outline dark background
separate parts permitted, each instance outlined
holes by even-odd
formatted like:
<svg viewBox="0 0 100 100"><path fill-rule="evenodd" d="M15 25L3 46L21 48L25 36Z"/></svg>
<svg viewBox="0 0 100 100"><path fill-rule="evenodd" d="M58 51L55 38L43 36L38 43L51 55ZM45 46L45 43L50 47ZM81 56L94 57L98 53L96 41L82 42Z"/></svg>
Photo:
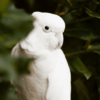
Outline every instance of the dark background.
<svg viewBox="0 0 100 100"><path fill-rule="evenodd" d="M10 80L15 78L23 74L27 74L29 73L28 64L30 60L28 59L23 58L19 58L15 59L10 56L10 53L15 44L27 35L31 30L33 28L32 23L34 21L32 17L31 18L31 13L35 11L48 12L60 15L64 20L66 24L66 28L64 34L64 44L62 48L65 54L69 64L69 66L71 70L72 82L71 81L72 86L72 90L71 97L72 100L100 100L100 1L98 0L11 0L13 1L7 0L0 0L0 100L19 100L15 93L16 89L13 85L10 84Z"/></svg>

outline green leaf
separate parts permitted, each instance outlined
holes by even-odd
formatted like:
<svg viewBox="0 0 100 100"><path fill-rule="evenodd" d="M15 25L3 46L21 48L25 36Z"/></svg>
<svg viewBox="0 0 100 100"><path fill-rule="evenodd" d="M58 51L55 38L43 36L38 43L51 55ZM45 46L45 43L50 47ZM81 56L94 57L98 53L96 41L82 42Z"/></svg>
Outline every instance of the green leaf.
<svg viewBox="0 0 100 100"><path fill-rule="evenodd" d="M92 33L89 38L84 47L84 48L88 49L88 47L90 44L92 40L93 36Z"/></svg>
<svg viewBox="0 0 100 100"><path fill-rule="evenodd" d="M34 19L33 18L30 14L27 14L24 10L20 9L17 9L14 5L10 5L8 8L7 12L3 14L3 16L1 20L1 25L0 30L3 35L1 37L2 42L4 42L4 44L7 48L11 48L20 40L26 37L29 32L33 29L33 24L32 24ZM6 34L6 37L4 37L5 35L3 34ZM4 40L2 39L3 37L4 39Z"/></svg>
<svg viewBox="0 0 100 100"><path fill-rule="evenodd" d="M71 14L72 13L68 13L64 15L63 18L66 23L71 21L73 18Z"/></svg>
<svg viewBox="0 0 100 100"><path fill-rule="evenodd" d="M70 0L67 0L70 5L71 7L72 5L72 4Z"/></svg>
<svg viewBox="0 0 100 100"><path fill-rule="evenodd" d="M15 88L16 90L15 86L14 86L8 81L4 81L0 82L0 100L2 97L2 100L20 100L17 96L17 94L15 94Z"/></svg>
<svg viewBox="0 0 100 100"><path fill-rule="evenodd" d="M9 27L13 32L12 34L16 35L14 34L21 34L19 36L23 35L24 37L24 35L29 33L33 28L33 24L32 24L34 19L33 18L31 15L27 14L24 10L20 9L17 9L14 5L10 5L7 12L3 14L3 16L2 20L1 20L4 25Z"/></svg>
<svg viewBox="0 0 100 100"><path fill-rule="evenodd" d="M91 73L88 69L82 62L78 57L72 57L71 60L73 65L77 71L81 73L88 79L90 78L92 74Z"/></svg>
<svg viewBox="0 0 100 100"><path fill-rule="evenodd" d="M17 95L17 94L11 92L7 92L9 93L7 94L5 100L21 100Z"/></svg>
<svg viewBox="0 0 100 100"><path fill-rule="evenodd" d="M77 79L73 84L76 91L78 95L78 100L90 100L88 90L84 83L83 83L81 79Z"/></svg>
<svg viewBox="0 0 100 100"><path fill-rule="evenodd" d="M25 11L21 9L17 9L14 5L10 5L7 12L3 14L3 17L2 22L6 25L7 25L12 28L15 28L20 27L20 23L22 25L23 22L33 22L33 17L25 12Z"/></svg>
<svg viewBox="0 0 100 100"><path fill-rule="evenodd" d="M5 12L10 2L10 0L0 0L0 13L1 13Z"/></svg>
<svg viewBox="0 0 100 100"><path fill-rule="evenodd" d="M89 23L85 22L83 23L77 23L69 25L67 25L65 30L64 35L68 37L73 37L78 38L82 40L89 40L90 35L92 32L93 36L92 38L93 40L96 39L100 37L100 34L97 34L98 31L95 31L95 27L92 27L94 26Z"/></svg>
<svg viewBox="0 0 100 100"><path fill-rule="evenodd" d="M18 75L29 74L30 71L29 66L29 65L31 61L32 60L34 59L24 58L12 58L12 63L15 69L18 74ZM22 72L22 70L23 70L23 71Z"/></svg>
<svg viewBox="0 0 100 100"><path fill-rule="evenodd" d="M99 44L97 45L90 45L88 48L88 50L93 50L93 52L99 54L100 56L100 45Z"/></svg>
<svg viewBox="0 0 100 100"><path fill-rule="evenodd" d="M90 45L92 46L88 49L96 50L100 50L100 45L99 44L97 45Z"/></svg>
<svg viewBox="0 0 100 100"><path fill-rule="evenodd" d="M32 59L24 58L14 58L9 55L0 55L0 80L9 80L17 78L20 74L21 75L28 73L27 74L30 72L29 68L29 64Z"/></svg>
<svg viewBox="0 0 100 100"><path fill-rule="evenodd" d="M17 77L17 75L14 69L14 68L11 63L11 59L10 56L6 55L0 55L0 80L6 80L15 79L13 78Z"/></svg>
<svg viewBox="0 0 100 100"><path fill-rule="evenodd" d="M100 1L96 0L91 0L97 4L100 4Z"/></svg>
<svg viewBox="0 0 100 100"><path fill-rule="evenodd" d="M89 16L93 17L100 18L100 14L92 11L90 9L86 8L86 12Z"/></svg>
<svg viewBox="0 0 100 100"><path fill-rule="evenodd" d="M2 97L2 100L5 100L6 96L7 93L10 86L10 82L8 81L0 81L0 100Z"/></svg>

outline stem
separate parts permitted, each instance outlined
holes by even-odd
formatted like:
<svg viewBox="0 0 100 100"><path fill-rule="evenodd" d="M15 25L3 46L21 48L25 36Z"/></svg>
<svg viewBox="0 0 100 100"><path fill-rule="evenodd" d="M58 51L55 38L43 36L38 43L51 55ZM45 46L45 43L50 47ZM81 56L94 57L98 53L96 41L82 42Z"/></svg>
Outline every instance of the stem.
<svg viewBox="0 0 100 100"><path fill-rule="evenodd" d="M58 15L62 16L60 15L64 15L68 13L68 10L67 10L65 11L64 11L58 14Z"/></svg>
<svg viewBox="0 0 100 100"><path fill-rule="evenodd" d="M75 52L67 54L64 55L66 56L70 56L83 53L86 53L88 51L78 51L80 52Z"/></svg>
<svg viewBox="0 0 100 100"><path fill-rule="evenodd" d="M85 18L80 19L73 21L71 21L66 24L67 25L74 23L76 23L84 21L93 19L95 17L87 17Z"/></svg>
<svg viewBox="0 0 100 100"><path fill-rule="evenodd" d="M75 55L80 54L87 53L88 52L95 53L99 55L100 55L100 52L98 51L90 50L86 50L84 51L80 51L67 54L65 54L66 57Z"/></svg>
<svg viewBox="0 0 100 100"><path fill-rule="evenodd" d="M58 5L55 11L55 14L59 15L59 12L62 6L62 4L58 4Z"/></svg>
<svg viewBox="0 0 100 100"><path fill-rule="evenodd" d="M100 4L99 1L92 0L94 3L99 4Z"/></svg>
<svg viewBox="0 0 100 100"><path fill-rule="evenodd" d="M66 32L71 31L89 31L89 29L81 28L72 28L70 29L65 29L65 31L68 31Z"/></svg>

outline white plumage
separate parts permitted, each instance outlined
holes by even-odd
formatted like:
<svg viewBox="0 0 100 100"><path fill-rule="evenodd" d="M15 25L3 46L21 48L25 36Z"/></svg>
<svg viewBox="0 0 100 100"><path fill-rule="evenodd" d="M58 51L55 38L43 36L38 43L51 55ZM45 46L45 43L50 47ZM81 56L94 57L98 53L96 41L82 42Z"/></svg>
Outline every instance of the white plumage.
<svg viewBox="0 0 100 100"><path fill-rule="evenodd" d="M71 96L71 80L70 71L65 57L61 49L60 49L63 43L63 33L65 28L65 24L61 17L60 17L57 15L52 14L48 13L34 12L32 15L34 18L35 19L33 23L34 27L34 28L25 39L16 44L12 51L12 56L17 57L23 57L34 58L34 59L30 64L30 69L31 73L28 75L24 75L17 79L16 83L15 81L14 83L17 88L17 92L19 96L22 100L70 100Z"/></svg>

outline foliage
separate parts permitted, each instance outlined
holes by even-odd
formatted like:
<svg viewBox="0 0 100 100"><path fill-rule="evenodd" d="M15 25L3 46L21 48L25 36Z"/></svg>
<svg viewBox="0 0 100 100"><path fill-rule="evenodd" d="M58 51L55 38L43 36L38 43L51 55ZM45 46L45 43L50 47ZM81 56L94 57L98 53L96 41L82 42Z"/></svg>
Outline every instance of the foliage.
<svg viewBox="0 0 100 100"><path fill-rule="evenodd" d="M13 1L7 0L0 0L0 100L19 100L19 99L14 92L16 89L9 81L17 77L22 74L28 73L29 72L28 65L30 60L21 58L12 58L10 55L11 50L16 43L23 38L30 32L33 27L32 25L33 19L30 14L35 11L51 12L59 15L63 18L66 24L66 28L64 34L64 44L62 48L65 54L68 61L72 76L72 90L71 99L74 100L99 100L100 98L100 75L99 77L100 69L100 1L98 0L40 0L11 0ZM21 65L19 67L19 65L21 61Z"/></svg>

